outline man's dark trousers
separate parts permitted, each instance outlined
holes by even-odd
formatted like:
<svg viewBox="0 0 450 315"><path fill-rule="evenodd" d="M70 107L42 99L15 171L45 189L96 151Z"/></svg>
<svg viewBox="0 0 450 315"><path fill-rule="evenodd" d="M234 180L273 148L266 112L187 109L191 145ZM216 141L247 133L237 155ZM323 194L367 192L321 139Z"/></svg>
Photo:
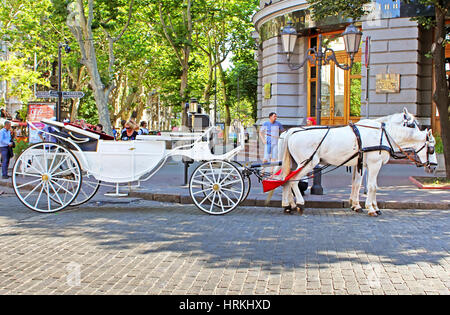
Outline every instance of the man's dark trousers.
<svg viewBox="0 0 450 315"><path fill-rule="evenodd" d="M2 158L2 176L8 176L8 168L10 160L10 155L9 148L7 147L2 147L1 146L0 151Z"/></svg>

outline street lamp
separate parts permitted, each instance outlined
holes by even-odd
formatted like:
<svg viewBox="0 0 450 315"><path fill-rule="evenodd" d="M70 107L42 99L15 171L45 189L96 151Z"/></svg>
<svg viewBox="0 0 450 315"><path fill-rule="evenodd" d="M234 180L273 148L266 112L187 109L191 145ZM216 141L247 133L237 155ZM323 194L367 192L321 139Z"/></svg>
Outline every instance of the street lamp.
<svg viewBox="0 0 450 315"><path fill-rule="evenodd" d="M195 98L193 96L190 100L189 104L189 108L188 110L191 115L192 125L191 124L193 133L195 129L195 127L194 129L195 121L195 115L198 111L198 100Z"/></svg>
<svg viewBox="0 0 450 315"><path fill-rule="evenodd" d="M309 48L306 52L306 58L299 64L295 64L291 62L291 55L293 54L298 35L298 34L291 21L290 20L281 32L281 37L283 49L287 56L288 65L291 70L297 70L303 67L306 63L308 61L317 65L317 86L316 109L317 124L321 125L321 114L322 110L321 101L321 79L322 65L326 65L333 61L336 65L338 67L344 70L348 70L352 68L355 54L359 51L362 33L353 23L349 25L342 34L346 51L350 58L350 64L341 64L337 61L335 53L333 49L325 47L322 47L322 36L320 33L319 36L318 47ZM311 189L312 194L323 195L323 189L321 185L321 172L317 165L315 172L313 187Z"/></svg>
<svg viewBox="0 0 450 315"><path fill-rule="evenodd" d="M191 119L192 125L191 131L195 133L194 125L195 127L195 114L198 113L199 108L199 104L197 99L193 97L192 97L189 102L185 104L188 113L191 114ZM189 164L192 164L194 161L192 159L183 156L182 158L184 165L184 187L188 185L188 172ZM187 121L186 119L186 124L188 128L188 125Z"/></svg>

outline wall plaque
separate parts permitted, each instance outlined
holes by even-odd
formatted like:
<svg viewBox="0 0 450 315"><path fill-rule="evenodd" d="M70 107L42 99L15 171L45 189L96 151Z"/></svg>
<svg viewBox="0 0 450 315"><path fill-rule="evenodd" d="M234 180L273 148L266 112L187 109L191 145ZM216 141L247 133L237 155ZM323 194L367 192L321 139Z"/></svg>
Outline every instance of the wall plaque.
<svg viewBox="0 0 450 315"><path fill-rule="evenodd" d="M264 98L267 99L271 99L272 95L271 93L272 87L272 83L266 83L264 86Z"/></svg>
<svg viewBox="0 0 450 315"><path fill-rule="evenodd" d="M400 91L400 74L377 74L376 77L376 92L377 94L386 93L399 93Z"/></svg>

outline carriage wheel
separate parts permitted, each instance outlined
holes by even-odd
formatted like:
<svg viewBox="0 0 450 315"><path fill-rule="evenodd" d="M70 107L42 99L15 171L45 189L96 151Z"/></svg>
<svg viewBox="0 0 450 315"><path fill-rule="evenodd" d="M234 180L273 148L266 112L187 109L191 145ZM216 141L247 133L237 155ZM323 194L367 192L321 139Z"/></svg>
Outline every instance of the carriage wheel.
<svg viewBox="0 0 450 315"><path fill-rule="evenodd" d="M102 182L96 179L91 175L89 175L84 170L82 173L82 183L78 194L76 198L70 204L70 206L79 206L87 202L92 199L99 189ZM54 202L60 202L53 197L51 197ZM77 184L71 183L67 185L75 185Z"/></svg>
<svg viewBox="0 0 450 315"><path fill-rule="evenodd" d="M244 188L244 192L239 204L246 200L250 192L251 186L251 180L249 175L247 175L243 174ZM206 193L207 191L206 187L203 183L201 186L203 193L204 197L207 197L210 202L214 202L212 200L212 196L211 196ZM238 169L241 173L244 168L239 162L233 162L238 165ZM215 203L217 206L221 206L218 200L216 200Z"/></svg>
<svg viewBox="0 0 450 315"><path fill-rule="evenodd" d="M251 180L249 175L247 175L243 174L243 176L245 188L243 196L240 202L241 203L246 200L250 192L251 188ZM243 169L244 169L243 165L238 162L233 162L235 163L239 166L240 167L238 167L241 172L241 174Z"/></svg>
<svg viewBox="0 0 450 315"><path fill-rule="evenodd" d="M80 188L80 190L77 196L74 201L71 202L70 206L78 206L83 204L87 202L91 199L92 199L99 189L102 182L96 179L91 175L87 175L87 173L86 172L82 172L82 184Z"/></svg>
<svg viewBox="0 0 450 315"><path fill-rule="evenodd" d="M218 215L225 214L235 209L241 201L244 195L245 186L243 177L239 170L230 162L222 161L209 161L202 164L196 168L191 177L189 187L191 197L197 207L201 210L209 214Z"/></svg>
<svg viewBox="0 0 450 315"><path fill-rule="evenodd" d="M24 205L33 210L44 213L50 213L62 210L69 205L76 199L82 183L81 169L78 161L72 152L60 144L43 142L31 146L20 155L14 165L12 178L14 191L19 199Z"/></svg>

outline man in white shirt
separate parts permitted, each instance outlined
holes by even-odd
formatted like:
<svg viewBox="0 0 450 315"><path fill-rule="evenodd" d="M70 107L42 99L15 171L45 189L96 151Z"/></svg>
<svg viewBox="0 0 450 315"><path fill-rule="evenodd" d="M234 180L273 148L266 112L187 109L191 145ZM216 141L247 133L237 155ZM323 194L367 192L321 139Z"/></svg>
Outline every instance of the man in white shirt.
<svg viewBox="0 0 450 315"><path fill-rule="evenodd" d="M0 151L2 158L2 179L7 179L9 178L8 173L9 162L11 157L10 153L10 149L11 147L12 149L13 145L11 134L11 122L7 121L5 121L4 126L5 127L0 130Z"/></svg>

